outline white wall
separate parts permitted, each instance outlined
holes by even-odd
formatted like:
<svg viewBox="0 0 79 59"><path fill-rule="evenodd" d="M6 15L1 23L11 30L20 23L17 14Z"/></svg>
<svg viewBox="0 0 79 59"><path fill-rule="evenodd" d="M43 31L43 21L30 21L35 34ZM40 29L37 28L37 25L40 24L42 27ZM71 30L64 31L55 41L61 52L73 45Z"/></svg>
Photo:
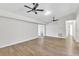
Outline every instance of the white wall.
<svg viewBox="0 0 79 59"><path fill-rule="evenodd" d="M38 25L37 24L27 23L29 22L24 22L16 20L11 19L3 18L0 17L0 47L2 47L12 44L17 43L23 41L27 41L38 36Z"/></svg>
<svg viewBox="0 0 79 59"><path fill-rule="evenodd" d="M61 21L56 21L58 22L53 22L47 25L46 28L46 34L47 36L60 37L59 34L60 33L62 33L63 38L65 34L65 26L64 28L65 23Z"/></svg>
<svg viewBox="0 0 79 59"><path fill-rule="evenodd" d="M48 24L46 27L46 34L47 36L60 37L59 34L61 33L64 38L65 34L65 22L63 21L56 21L58 22L53 22Z"/></svg>
<svg viewBox="0 0 79 59"><path fill-rule="evenodd" d="M79 42L79 13L76 20L76 42Z"/></svg>
<svg viewBox="0 0 79 59"><path fill-rule="evenodd" d="M46 34L47 36L60 37L66 37L66 26L65 22L68 20L74 20L76 17L76 13L73 13L69 14L65 16L63 16L63 17L58 20L60 21L50 23L47 25L46 26ZM59 34L61 34L62 32L62 36L59 36Z"/></svg>

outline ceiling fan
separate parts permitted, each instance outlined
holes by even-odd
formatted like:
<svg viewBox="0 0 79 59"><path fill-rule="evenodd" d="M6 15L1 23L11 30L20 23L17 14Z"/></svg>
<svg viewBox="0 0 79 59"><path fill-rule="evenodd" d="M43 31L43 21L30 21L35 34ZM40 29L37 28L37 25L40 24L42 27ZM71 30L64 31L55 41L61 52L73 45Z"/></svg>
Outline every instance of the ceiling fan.
<svg viewBox="0 0 79 59"><path fill-rule="evenodd" d="M26 5L23 6L26 7L30 9L31 10L27 11L27 13L31 12L35 12L33 13L37 14L37 11L41 11L41 12L45 10L41 9L37 9L39 5L38 3L32 3L33 7L30 7Z"/></svg>
<svg viewBox="0 0 79 59"><path fill-rule="evenodd" d="M59 20L60 19L56 19L54 16L52 21L54 22Z"/></svg>

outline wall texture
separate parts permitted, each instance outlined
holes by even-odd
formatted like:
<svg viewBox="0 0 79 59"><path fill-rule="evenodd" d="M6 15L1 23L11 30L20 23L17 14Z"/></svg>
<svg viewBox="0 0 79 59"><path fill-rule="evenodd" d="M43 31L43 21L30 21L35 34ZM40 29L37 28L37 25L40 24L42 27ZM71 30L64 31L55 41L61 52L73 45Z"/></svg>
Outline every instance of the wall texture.
<svg viewBox="0 0 79 59"><path fill-rule="evenodd" d="M76 20L76 42L79 42L79 13Z"/></svg>
<svg viewBox="0 0 79 59"><path fill-rule="evenodd" d="M38 25L36 24L34 24L26 22L16 20L12 19L4 18L0 17L0 47L2 47L6 46L20 42L25 41L27 41L34 38L38 36Z"/></svg>
<svg viewBox="0 0 79 59"><path fill-rule="evenodd" d="M66 23L64 23L68 20L75 20L76 16L76 13L72 13L70 14L69 14L65 16L63 16L63 17L59 19L59 21L49 23L46 27L46 34L47 36L60 37L66 37Z"/></svg>
<svg viewBox="0 0 79 59"><path fill-rule="evenodd" d="M65 35L65 22L63 21L56 21L58 22L53 22L48 24L46 27L46 35L49 36L57 37L61 37L61 34L63 38Z"/></svg>

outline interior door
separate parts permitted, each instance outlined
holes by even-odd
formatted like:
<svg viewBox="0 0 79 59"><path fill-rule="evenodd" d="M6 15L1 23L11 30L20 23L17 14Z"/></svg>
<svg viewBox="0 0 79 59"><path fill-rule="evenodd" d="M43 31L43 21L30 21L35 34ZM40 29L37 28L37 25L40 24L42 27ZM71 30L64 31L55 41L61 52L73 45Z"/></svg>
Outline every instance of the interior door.
<svg viewBox="0 0 79 59"><path fill-rule="evenodd" d="M66 21L66 36L69 37L73 37L74 38L76 34L75 31L76 30L75 25L75 20L69 20L71 21Z"/></svg>
<svg viewBox="0 0 79 59"><path fill-rule="evenodd" d="M45 36L46 34L46 27L45 29L46 25L42 25L38 24L38 35L41 36Z"/></svg>

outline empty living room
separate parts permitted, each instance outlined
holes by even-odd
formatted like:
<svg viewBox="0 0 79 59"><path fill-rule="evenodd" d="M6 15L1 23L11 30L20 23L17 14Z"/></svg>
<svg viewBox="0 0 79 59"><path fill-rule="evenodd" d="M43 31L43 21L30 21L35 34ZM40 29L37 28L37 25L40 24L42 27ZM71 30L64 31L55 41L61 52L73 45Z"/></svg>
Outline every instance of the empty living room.
<svg viewBox="0 0 79 59"><path fill-rule="evenodd" d="M79 23L79 3L0 3L0 56L79 56L79 26L77 25L79 25L78 21Z"/></svg>

